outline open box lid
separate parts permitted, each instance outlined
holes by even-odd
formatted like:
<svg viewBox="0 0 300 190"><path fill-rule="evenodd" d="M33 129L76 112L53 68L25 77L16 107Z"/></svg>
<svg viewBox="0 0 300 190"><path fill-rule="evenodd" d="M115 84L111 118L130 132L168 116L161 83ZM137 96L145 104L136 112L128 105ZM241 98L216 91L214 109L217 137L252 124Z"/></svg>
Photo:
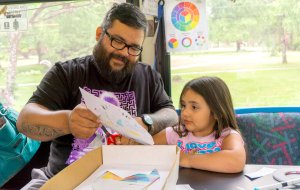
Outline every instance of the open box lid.
<svg viewBox="0 0 300 190"><path fill-rule="evenodd" d="M170 168L170 172L163 189L174 189L178 178L178 174L179 152L175 145L131 145L109 146L105 145L88 153L80 159L70 165L56 175L47 182L41 189L43 190L62 189L66 190L76 188L81 182L85 180L95 171L103 164L115 165L122 164L142 165L146 164L157 165L162 165Z"/></svg>

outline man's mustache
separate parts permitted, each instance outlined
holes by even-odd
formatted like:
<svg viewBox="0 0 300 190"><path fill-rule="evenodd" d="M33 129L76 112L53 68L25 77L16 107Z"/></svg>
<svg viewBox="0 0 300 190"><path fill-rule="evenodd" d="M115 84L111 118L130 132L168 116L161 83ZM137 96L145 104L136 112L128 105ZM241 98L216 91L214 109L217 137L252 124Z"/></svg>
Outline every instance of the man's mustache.
<svg viewBox="0 0 300 190"><path fill-rule="evenodd" d="M112 53L111 56L111 58L115 58L120 60L124 62L126 64L128 64L129 60L125 57L124 56Z"/></svg>

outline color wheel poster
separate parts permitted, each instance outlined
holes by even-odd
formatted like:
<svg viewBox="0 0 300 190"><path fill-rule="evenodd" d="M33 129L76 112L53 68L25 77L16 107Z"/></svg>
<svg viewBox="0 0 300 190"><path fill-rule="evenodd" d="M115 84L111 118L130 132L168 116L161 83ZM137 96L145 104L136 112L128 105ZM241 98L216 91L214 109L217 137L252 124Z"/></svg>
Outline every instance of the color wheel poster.
<svg viewBox="0 0 300 190"><path fill-rule="evenodd" d="M195 51L200 50L207 49L208 31L208 27L206 15L206 0L197 0L185 1L174 0L170 1L165 1L164 12L167 52L176 52Z"/></svg>

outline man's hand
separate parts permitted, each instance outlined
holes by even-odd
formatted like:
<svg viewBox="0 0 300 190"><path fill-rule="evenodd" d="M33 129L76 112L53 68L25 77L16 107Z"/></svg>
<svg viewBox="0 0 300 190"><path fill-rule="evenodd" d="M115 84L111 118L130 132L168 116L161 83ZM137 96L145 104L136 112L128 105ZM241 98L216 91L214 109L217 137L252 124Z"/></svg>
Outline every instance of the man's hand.
<svg viewBox="0 0 300 190"><path fill-rule="evenodd" d="M79 104L70 112L69 117L69 128L70 132L74 137L84 139L91 137L96 131L98 127L101 127L101 123L100 119L83 104Z"/></svg>

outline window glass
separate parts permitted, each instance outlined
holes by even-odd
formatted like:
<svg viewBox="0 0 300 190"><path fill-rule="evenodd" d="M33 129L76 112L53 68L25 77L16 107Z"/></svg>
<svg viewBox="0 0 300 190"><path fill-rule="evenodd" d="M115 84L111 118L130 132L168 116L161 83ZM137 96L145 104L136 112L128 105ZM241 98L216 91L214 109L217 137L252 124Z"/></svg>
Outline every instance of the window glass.
<svg viewBox="0 0 300 190"><path fill-rule="evenodd" d="M0 101L19 110L23 107L48 69L57 61L62 61L86 55L91 54L94 46L96 42L95 37L95 33L96 29L101 23L105 13L111 5L110 1L75 1L67 2L34 3L18 5L11 5L6 9L19 8L26 11L21 13L26 14L27 22L27 30L21 31L22 23L10 25L12 27L19 27L17 30L4 31L4 19L0 20L1 27L0 38ZM4 7L4 5L0 5L0 9ZM21 19L17 17L17 22ZM3 13L0 18L3 18Z"/></svg>
<svg viewBox="0 0 300 190"><path fill-rule="evenodd" d="M300 19L300 2L295 0L286 1L284 0L238 0L234 3L228 0L207 0L207 12L209 23L209 48L203 52L171 53L171 66L172 98L176 107L178 107L180 93L185 83L194 78L202 76L217 76L223 79L229 87L232 95L235 107L276 106L293 106L300 105Z"/></svg>

